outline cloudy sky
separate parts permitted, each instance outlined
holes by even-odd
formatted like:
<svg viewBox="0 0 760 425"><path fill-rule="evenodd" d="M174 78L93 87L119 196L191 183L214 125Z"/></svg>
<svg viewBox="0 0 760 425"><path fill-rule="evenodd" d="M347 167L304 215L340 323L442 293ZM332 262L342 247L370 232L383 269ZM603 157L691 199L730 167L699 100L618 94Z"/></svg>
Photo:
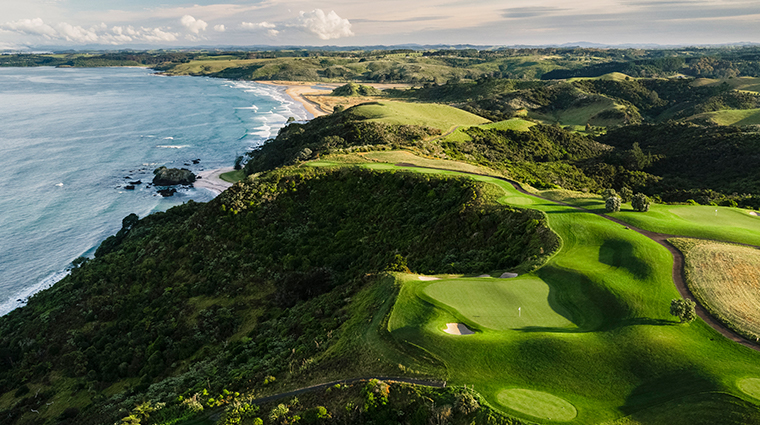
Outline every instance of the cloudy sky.
<svg viewBox="0 0 760 425"><path fill-rule="evenodd" d="M99 44L115 46L150 45L161 47L204 45L299 45L446 44L512 45L517 44L558 44L583 41L607 44L646 43L687 45L742 42L760 42L760 0L591 0L571 2L564 0L441 0L380 0L368 1L330 0L321 1L265 0L0 0L0 48L42 45L77 46Z"/></svg>

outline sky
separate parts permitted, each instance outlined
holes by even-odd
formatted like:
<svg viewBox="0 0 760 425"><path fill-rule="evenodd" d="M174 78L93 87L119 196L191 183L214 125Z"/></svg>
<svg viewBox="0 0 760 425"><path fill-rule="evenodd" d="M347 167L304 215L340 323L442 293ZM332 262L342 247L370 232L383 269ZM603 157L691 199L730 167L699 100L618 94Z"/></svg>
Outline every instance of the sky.
<svg viewBox="0 0 760 425"><path fill-rule="evenodd" d="M282 0L20 0L0 0L0 49L11 49L26 46L68 46L103 45L115 48L140 45L162 47L281 45L321 46L327 45L346 46L416 44L535 45L587 42L611 45L630 44L693 45L751 42L760 42L760 0L591 0L571 2L564 0L482 0L478 1L448 0L385 0L363 1L336 0L314 1Z"/></svg>

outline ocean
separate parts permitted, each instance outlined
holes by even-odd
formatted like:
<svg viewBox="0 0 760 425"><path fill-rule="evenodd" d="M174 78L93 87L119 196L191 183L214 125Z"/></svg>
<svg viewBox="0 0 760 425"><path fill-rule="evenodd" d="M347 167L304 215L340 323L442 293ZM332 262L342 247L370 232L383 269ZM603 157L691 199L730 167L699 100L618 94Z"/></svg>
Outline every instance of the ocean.
<svg viewBox="0 0 760 425"><path fill-rule="evenodd" d="M28 297L60 280L73 259L92 254L100 242L120 229L122 218L131 213L143 216L191 200L203 202L214 198L214 193L206 189L182 189L173 197L163 198L146 185L153 177L152 171L159 166L187 168L195 172L232 166L236 157L274 137L290 116L302 121L310 117L301 104L291 100L281 88L253 83L196 77L168 77L155 75L151 70L135 68L58 69L54 68L0 68L0 316L20 306ZM124 190L125 184L141 180L134 190Z"/></svg>

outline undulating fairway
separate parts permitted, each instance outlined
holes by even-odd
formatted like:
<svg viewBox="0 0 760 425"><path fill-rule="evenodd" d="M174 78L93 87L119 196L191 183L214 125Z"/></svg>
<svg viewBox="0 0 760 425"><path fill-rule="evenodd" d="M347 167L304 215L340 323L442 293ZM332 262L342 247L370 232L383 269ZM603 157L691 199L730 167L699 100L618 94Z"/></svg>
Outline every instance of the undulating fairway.
<svg viewBox="0 0 760 425"><path fill-rule="evenodd" d="M760 217L747 210L736 208L699 205L676 205L652 204L649 211L644 213L634 211L628 202L621 206L621 211L609 215L646 230L673 235L713 239L755 245L760 245ZM597 213L606 213L604 203L601 197L597 195L562 190L540 191L541 196L585 208Z"/></svg>
<svg viewBox="0 0 760 425"><path fill-rule="evenodd" d="M615 422L624 423L760 423L759 402L737 384L748 378L760 378L760 354L725 338L700 320L682 326L669 313L670 300L680 297L672 281L673 258L666 249L650 239L602 217L570 207L520 193L510 183L490 177L469 176L497 187L504 193L499 202L544 211L551 229L561 237L562 247L543 267L514 279L466 278L420 281L416 275L396 274L400 291L381 331L396 345L435 360L448 383L472 385L487 401L509 414L531 421L593 423ZM665 225L696 226L703 231L709 228L709 213L685 218L681 210L662 212ZM365 166L378 170L437 173L455 176L454 172L371 163ZM442 332L447 323L463 323L477 332L463 337ZM752 233L741 224L755 218L738 212L729 225L738 233ZM414 360L397 357L402 368L419 364L420 358L413 354Z"/></svg>
<svg viewBox="0 0 760 425"><path fill-rule="evenodd" d="M700 240L686 239L674 239L670 241L684 253L685 259L686 280L690 290L711 313L736 331L752 339L760 337L760 250L751 247Z"/></svg>
<svg viewBox="0 0 760 425"><path fill-rule="evenodd" d="M697 114L690 118L690 120L699 119L705 119L718 125L730 126L731 125L739 126L760 124L760 109L748 109L746 110L724 110Z"/></svg>
<svg viewBox="0 0 760 425"><path fill-rule="evenodd" d="M485 129L509 130L520 131L527 131L537 123L519 118L512 118L507 120L480 125L478 127ZM472 140L470 136L464 131L471 126L464 126L457 128L451 133L441 138L441 141L454 142L466 142Z"/></svg>

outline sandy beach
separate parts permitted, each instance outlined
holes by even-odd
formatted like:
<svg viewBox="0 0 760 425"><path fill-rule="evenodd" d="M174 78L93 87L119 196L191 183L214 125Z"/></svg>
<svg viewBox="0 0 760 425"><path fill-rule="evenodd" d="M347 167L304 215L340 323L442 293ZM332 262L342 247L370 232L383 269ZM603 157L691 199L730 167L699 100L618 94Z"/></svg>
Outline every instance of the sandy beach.
<svg viewBox="0 0 760 425"><path fill-rule="evenodd" d="M220 175L235 170L232 166L218 169L202 171L198 173L198 178L193 185L196 188L205 188L219 194L234 184L221 180Z"/></svg>
<svg viewBox="0 0 760 425"><path fill-rule="evenodd" d="M257 83L262 84L284 87L286 88L286 92L293 100L302 104L307 111L315 117L329 114L333 111L326 111L321 108L319 104L308 99L303 95L308 94L324 95L329 93L335 88L339 87L342 84L326 83L295 82L285 81L257 81ZM317 85L326 89L318 89L313 87Z"/></svg>

